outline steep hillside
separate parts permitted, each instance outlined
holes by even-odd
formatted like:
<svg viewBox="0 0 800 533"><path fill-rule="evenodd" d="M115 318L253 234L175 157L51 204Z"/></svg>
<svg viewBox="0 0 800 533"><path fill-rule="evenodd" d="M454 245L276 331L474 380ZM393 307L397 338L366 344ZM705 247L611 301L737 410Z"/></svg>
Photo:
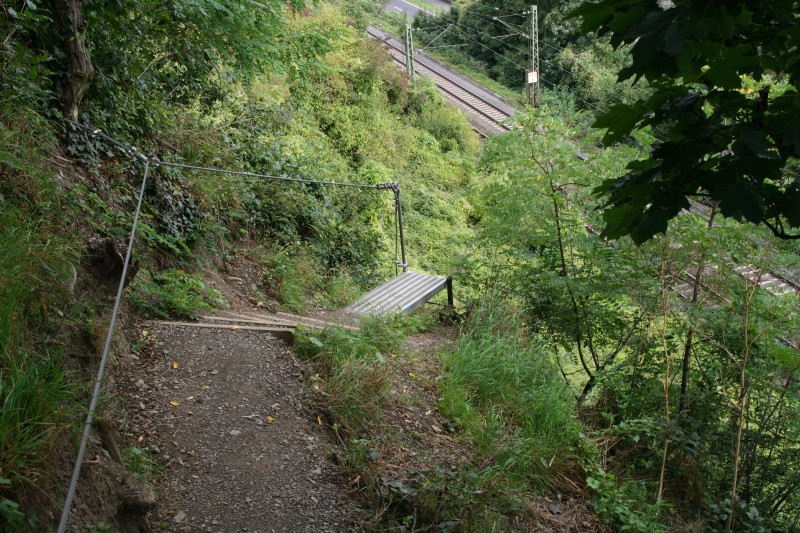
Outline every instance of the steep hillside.
<svg viewBox="0 0 800 533"><path fill-rule="evenodd" d="M563 38L546 72L567 76L543 94L540 107L521 109L510 132L479 142L466 119L423 80L410 80L363 31L371 21L401 22L370 0L310 5L298 0L238 4L201 0L59 1L40 6L26 0L3 4L0 105L0 530L56 531L81 443L87 443L69 521L70 531L113 531L266 529L320 531L798 531L800 511L800 391L798 381L800 242L740 221L768 211L755 197L773 201L775 220L793 223L797 168L790 139L779 145L757 132L765 124L791 133L791 77L722 75L727 106L712 105L718 87L677 87L675 79L624 87L612 81L621 68L663 68L578 31L558 6L547 5L546 34ZM354 319L340 309L395 273L398 244L394 198L387 188L362 188L390 182L400 185L407 259L414 271L454 276L457 309L428 306L420 313ZM298 327L291 350L261 327L278 311L339 321L348 327ZM454 4L447 24L474 25L502 9L517 24L519 3L484 0ZM747 120L743 139L692 143L704 123ZM492 50L470 47L468 63L502 80L514 73ZM781 179L738 181L719 174L736 156ZM715 16L748 36L753 18L730 19L724 7ZM590 2L574 2L593 26L606 24ZM663 2L650 7L659 16L691 25ZM596 119L597 106L639 97ZM607 7L628 24L626 1ZM667 151L676 139L693 150ZM723 63L696 69L714 75ZM87 411L94 421L82 439Z"/></svg>

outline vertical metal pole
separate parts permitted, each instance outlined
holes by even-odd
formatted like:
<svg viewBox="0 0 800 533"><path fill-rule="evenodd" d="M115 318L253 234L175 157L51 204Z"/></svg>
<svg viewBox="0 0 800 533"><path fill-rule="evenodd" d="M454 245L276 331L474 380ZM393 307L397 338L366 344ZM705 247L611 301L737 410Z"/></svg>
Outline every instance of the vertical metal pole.
<svg viewBox="0 0 800 533"><path fill-rule="evenodd" d="M539 64L538 29L538 15L537 6L531 4L530 9L531 20L530 35L531 47L529 68L526 74L526 90L528 99L533 107L539 106L539 77L540 79Z"/></svg>
<svg viewBox="0 0 800 533"><path fill-rule="evenodd" d="M452 312L454 308L454 304L453 289L452 276L447 276L446 286L447 292L448 306Z"/></svg>
<svg viewBox="0 0 800 533"><path fill-rule="evenodd" d="M399 184L395 181L393 184L393 188L395 195L395 205L398 219L400 240L402 268L404 273L408 270L406 260L404 241L403 223Z"/></svg>
<svg viewBox="0 0 800 533"><path fill-rule="evenodd" d="M411 25L407 23L405 31L405 44L406 68L408 76L413 78L415 74L414 53L413 40L413 36L412 32Z"/></svg>

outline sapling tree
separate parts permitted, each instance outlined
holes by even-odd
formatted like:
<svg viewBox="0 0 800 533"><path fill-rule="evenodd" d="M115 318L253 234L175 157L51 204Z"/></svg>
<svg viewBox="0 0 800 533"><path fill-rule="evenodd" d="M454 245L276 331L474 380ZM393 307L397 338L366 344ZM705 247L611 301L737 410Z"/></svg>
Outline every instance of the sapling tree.
<svg viewBox="0 0 800 533"><path fill-rule="evenodd" d="M499 177L484 186L482 201L488 206L482 225L484 238L500 244L510 266L506 283L525 303L529 319L534 327L554 340L559 356L573 360L585 377L580 386L579 400L583 401L598 382L598 376L606 372L629 347L631 339L646 325L642 315L631 303L628 293L639 281L635 255L631 254L631 248L601 241L593 232L592 201L586 194L598 174L606 173L624 163L625 154L610 151L587 163L580 158L577 143L591 141L580 138L569 122L540 109L520 118L522 129L492 141L484 156L484 165Z"/></svg>

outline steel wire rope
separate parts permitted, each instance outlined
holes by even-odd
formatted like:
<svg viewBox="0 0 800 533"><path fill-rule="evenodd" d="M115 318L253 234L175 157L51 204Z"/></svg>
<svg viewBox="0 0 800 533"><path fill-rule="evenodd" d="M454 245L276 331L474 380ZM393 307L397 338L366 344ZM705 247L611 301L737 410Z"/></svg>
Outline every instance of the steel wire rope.
<svg viewBox="0 0 800 533"><path fill-rule="evenodd" d="M66 529L79 478L91 427L102 383L105 368L122 296L133 247L146 184L152 160L145 158L145 168L133 222L128 246L118 289L104 347L84 428L83 434L81 439L75 464L62 511L58 528L58 533L64 533ZM131 157L135 157L135 153L130 151Z"/></svg>
<svg viewBox="0 0 800 533"><path fill-rule="evenodd" d="M390 188L387 186L350 183L307 179L299 178L293 178L286 176L277 176L215 168L209 167L202 167L184 164L159 161L158 164L164 166L190 170L194 170L248 177L261 179L313 184L327 185L381 190Z"/></svg>
<svg viewBox="0 0 800 533"><path fill-rule="evenodd" d="M394 216L395 238L395 256L394 260L395 270L395 275L398 275L399 262L398 257L398 242L399 244L398 233L399 229L398 222L398 213L397 202L395 202Z"/></svg>
<svg viewBox="0 0 800 533"><path fill-rule="evenodd" d="M261 179L336 186L353 187L367 189L383 190L392 188L390 183L374 185L329 181L305 179L301 178L292 178L288 176L278 176L207 167L203 167L177 163L165 162L154 157L148 158L142 154L134 147L129 146L109 136L100 130L92 126L70 121L71 124L81 127L105 139L121 149L128 154L143 161L150 161L159 166L163 166L179 168L190 170L196 170L242 176Z"/></svg>

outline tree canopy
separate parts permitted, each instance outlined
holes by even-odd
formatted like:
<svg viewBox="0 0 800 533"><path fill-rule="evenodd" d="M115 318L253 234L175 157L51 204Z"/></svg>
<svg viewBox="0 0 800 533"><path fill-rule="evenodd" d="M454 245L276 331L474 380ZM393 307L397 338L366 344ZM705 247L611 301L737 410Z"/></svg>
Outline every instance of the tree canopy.
<svg viewBox="0 0 800 533"><path fill-rule="evenodd" d="M800 180L797 159L800 154L800 96L798 92L800 28L797 23L798 2L786 0L731 3L720 0L693 2L686 0L607 0L582 4L571 16L582 18L582 32L609 36L613 48L629 47L633 63L619 71L618 80L648 81L654 93L631 104L619 103L597 118L594 126L607 129L604 144L619 142L637 130L649 131L655 137L649 155L628 165L627 174L607 180L594 191L605 198L605 236L613 238L629 235L638 243L666 230L668 221L689 205L692 197L708 204L717 204L722 216L768 226L776 236L786 239L800 239Z"/></svg>
<svg viewBox="0 0 800 533"><path fill-rule="evenodd" d="M130 1L107 2L95 0L51 0L40 5L29 0L15 0L5 9L7 16L0 20L0 31L5 37L0 55L0 89L12 89L9 94L26 95L23 100L45 100L63 108L66 116L76 120L80 112L91 120L107 127L124 122L123 130L149 133L173 105L195 102L207 105L221 100L232 83L248 80L261 73L284 75L306 81L320 68L319 57L330 49L329 39L335 35L321 35L314 27L289 24L294 16L305 17L305 0L264 0L240 3L206 0Z"/></svg>

